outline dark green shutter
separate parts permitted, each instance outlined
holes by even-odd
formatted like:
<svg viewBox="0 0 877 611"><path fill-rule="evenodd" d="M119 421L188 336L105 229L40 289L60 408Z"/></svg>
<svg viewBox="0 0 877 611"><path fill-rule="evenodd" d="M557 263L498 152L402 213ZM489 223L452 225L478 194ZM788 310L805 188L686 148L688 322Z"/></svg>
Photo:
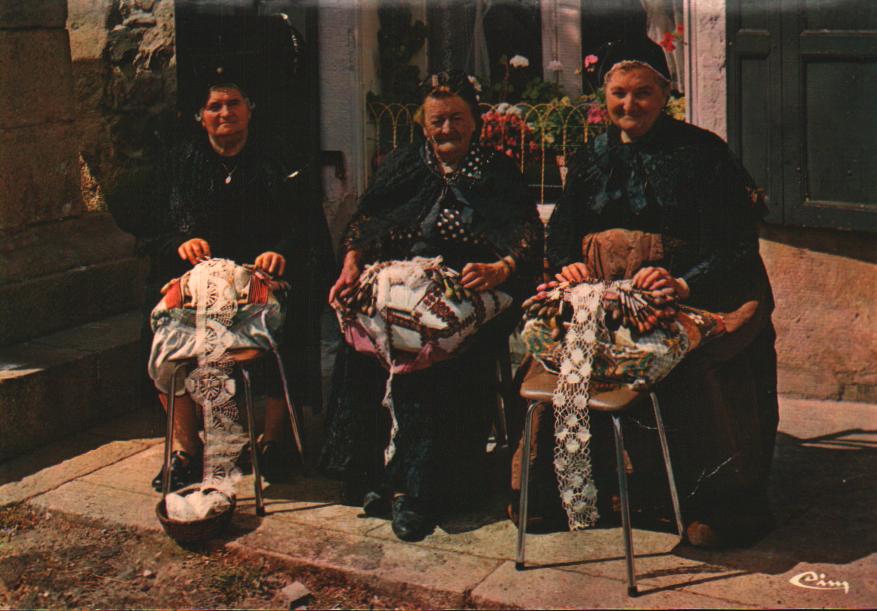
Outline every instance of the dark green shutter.
<svg viewBox="0 0 877 611"><path fill-rule="evenodd" d="M868 0L728 0L728 46L729 140L759 184L767 188L770 210L769 221L791 225L877 231L877 27L877 3Z"/></svg>

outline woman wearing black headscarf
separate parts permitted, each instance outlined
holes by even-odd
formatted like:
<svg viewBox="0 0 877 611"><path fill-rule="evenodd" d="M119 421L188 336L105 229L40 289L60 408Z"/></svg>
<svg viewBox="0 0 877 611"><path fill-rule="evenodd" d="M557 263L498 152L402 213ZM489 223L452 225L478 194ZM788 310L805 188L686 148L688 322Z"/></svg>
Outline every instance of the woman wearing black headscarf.
<svg viewBox="0 0 877 611"><path fill-rule="evenodd" d="M454 71L433 76L425 82L419 118L426 141L397 150L384 163L364 196L343 240L343 270L330 292L330 301L345 297L356 283L365 263L442 255L447 266L459 270L464 288L479 291L497 288L513 296L517 302L534 289L542 260L542 228L533 199L513 162L478 144L481 122L476 93L464 72ZM345 346L336 361L325 449L321 460L324 470L344 479L350 503L362 503L367 514L374 515L392 510L394 532L403 540L416 540L428 535L448 500L466 495L483 485L484 459L498 350L517 320L516 305L478 331L466 351L424 370L394 377L392 395L399 427L394 458L384 467L381 455L389 437L389 426L381 402L388 374L375 361Z"/></svg>
<svg viewBox="0 0 877 611"><path fill-rule="evenodd" d="M292 280L299 290L300 302L317 297L324 289L301 282L315 266L327 231L322 209L309 191L304 161L288 153L282 145L252 132L250 128L254 105L240 85L228 82L207 87L196 117L201 128L194 137L181 139L165 156L145 181L142 176L130 175L127 183L113 194L109 205L119 226L138 237L138 251L151 259L147 281L143 333L147 348L152 341L148 314L161 297L160 289L171 279L180 276L203 259L219 256L241 264L250 263L270 274ZM291 465L288 440L288 415L278 372L268 366L265 373L266 412L265 427L259 448L263 473L270 480L278 481L288 476ZM175 413L175 447L171 462L171 489L177 489L202 479L201 443L196 408L189 395L177 399ZM293 367L304 347L300 330L314 321L305 321L300 304L290 305L282 337L276 337L286 368ZM160 472L151 484L160 491L162 476ZM162 403L167 405L167 388L159 393Z"/></svg>
<svg viewBox="0 0 877 611"><path fill-rule="evenodd" d="M766 490L777 424L775 333L770 318L773 307L771 289L758 249L756 224L765 210L751 179L721 139L707 131L671 118L663 110L670 92L669 76L662 50L649 41L614 45L604 60L606 101L612 123L607 132L591 140L572 160L565 190L548 227L547 254L550 265L564 281L580 282L597 275L583 261L583 238L611 229L628 229L655 236L661 242L660 256L634 275L635 283L642 288L662 290L682 302L716 312L748 311L749 322L741 329L697 350L657 389L670 427L670 445L691 541L702 546L747 543L765 532L772 524ZM635 470L642 471L648 461L637 463L635 442L629 444Z"/></svg>

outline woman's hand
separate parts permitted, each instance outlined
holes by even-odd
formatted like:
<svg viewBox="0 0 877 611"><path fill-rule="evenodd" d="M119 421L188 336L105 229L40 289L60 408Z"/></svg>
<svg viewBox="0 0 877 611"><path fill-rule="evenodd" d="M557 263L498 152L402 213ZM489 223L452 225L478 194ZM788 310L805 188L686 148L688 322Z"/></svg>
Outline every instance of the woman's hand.
<svg viewBox="0 0 877 611"><path fill-rule="evenodd" d="M582 262L576 262L563 267L559 273L555 275L556 280L563 282L567 282L571 284L578 284L592 280L592 274L586 265Z"/></svg>
<svg viewBox="0 0 877 611"><path fill-rule="evenodd" d="M361 252L354 250L349 250L345 257L341 272L335 283L331 288L329 292L328 301L331 304L336 304L338 298L348 297L362 272L361 261Z"/></svg>
<svg viewBox="0 0 877 611"><path fill-rule="evenodd" d="M211 250L208 242L200 238L193 238L181 244L178 248L178 254L182 260L186 260L193 266L206 259L211 258Z"/></svg>
<svg viewBox="0 0 877 611"><path fill-rule="evenodd" d="M286 259L278 253L271 251L267 251L258 256L255 260L254 264L257 268L267 272L272 275L283 276L286 268Z"/></svg>
<svg viewBox="0 0 877 611"><path fill-rule="evenodd" d="M511 267L503 261L492 263L469 263L464 266L461 273L461 283L464 288L481 292L495 288L505 282L511 274Z"/></svg>
<svg viewBox="0 0 877 611"><path fill-rule="evenodd" d="M556 280L552 280L538 285L536 288L537 293L544 293L546 294L550 291L556 288L560 285L560 281Z"/></svg>
<svg viewBox="0 0 877 611"><path fill-rule="evenodd" d="M632 278L634 286L643 290L651 291L656 295L668 301L682 301L688 298L690 294L689 288L685 280L674 278L666 269L659 267L643 267Z"/></svg>

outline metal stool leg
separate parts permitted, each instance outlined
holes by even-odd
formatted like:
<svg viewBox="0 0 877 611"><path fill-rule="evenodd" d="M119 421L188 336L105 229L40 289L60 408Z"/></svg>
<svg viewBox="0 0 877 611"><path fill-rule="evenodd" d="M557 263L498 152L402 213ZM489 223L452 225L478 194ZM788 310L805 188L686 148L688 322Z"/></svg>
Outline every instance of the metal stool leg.
<svg viewBox="0 0 877 611"><path fill-rule="evenodd" d="M670 490L671 498L675 516L678 533L681 541L684 536L684 529L677 489L670 455L666 432L659 407L658 399L655 393L651 391L650 395L659 437L666 471Z"/></svg>
<svg viewBox="0 0 877 611"><path fill-rule="evenodd" d="M177 374L181 368L185 367L185 363L180 363L174 369L171 377L167 411L167 421L164 454L164 466L162 472L162 499L164 499L170 491L170 468L172 453L175 408L176 384Z"/></svg>
<svg viewBox="0 0 877 611"><path fill-rule="evenodd" d="M507 412L514 394L511 376L511 360L507 342L506 340L506 346L500 350L497 363L498 368L499 390L499 395L500 399L497 404L496 422L495 426L496 430L496 438L497 446L504 447L508 446L508 441Z"/></svg>
<svg viewBox="0 0 877 611"><path fill-rule="evenodd" d="M628 596L638 596L634 566L634 560L629 502L629 497L624 460L624 445L620 417L613 413L612 418L615 437L617 472L621 501L622 527L624 540L628 582Z"/></svg>
<svg viewBox="0 0 877 611"><path fill-rule="evenodd" d="M525 559L525 540L528 510L529 476L532 427L532 420L539 402L533 401L529 404L525 419L524 434L524 443L521 468L521 484L519 510L516 562L516 570L523 570Z"/></svg>
<svg viewBox="0 0 877 611"><path fill-rule="evenodd" d="M301 433L301 426L289 392L285 369L279 353L276 349L273 350L279 371L283 388L284 396L290 418L291 430L295 444L300 455L302 463L303 474L307 475L307 467Z"/></svg>
<svg viewBox="0 0 877 611"><path fill-rule="evenodd" d="M252 388L250 374L246 367L242 366L240 368L244 384L245 392L245 406L246 404L251 460L253 469L254 483L254 489L257 515L261 516L265 515L262 487L262 481L258 457L258 453L256 441L255 427L254 408L252 394Z"/></svg>

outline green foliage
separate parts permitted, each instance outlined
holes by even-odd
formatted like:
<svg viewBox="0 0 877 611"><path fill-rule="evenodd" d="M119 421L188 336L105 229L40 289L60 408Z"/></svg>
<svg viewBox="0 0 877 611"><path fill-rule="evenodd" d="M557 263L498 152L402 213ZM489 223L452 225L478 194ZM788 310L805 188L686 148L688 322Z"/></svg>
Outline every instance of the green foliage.
<svg viewBox="0 0 877 611"><path fill-rule="evenodd" d="M544 81L538 77L533 77L526 85L521 95L521 101L534 105L541 103L547 103L564 97L563 87L560 84L549 81Z"/></svg>
<svg viewBox="0 0 877 611"><path fill-rule="evenodd" d="M504 102L514 104L522 102L530 104L544 103L564 96L563 88L557 83L543 80L533 66L519 67L512 66L508 57L504 55L499 58L498 64L503 68L504 78L492 83L487 77L478 76L478 80L482 83L483 90L481 96L481 101L490 104L498 104Z"/></svg>

